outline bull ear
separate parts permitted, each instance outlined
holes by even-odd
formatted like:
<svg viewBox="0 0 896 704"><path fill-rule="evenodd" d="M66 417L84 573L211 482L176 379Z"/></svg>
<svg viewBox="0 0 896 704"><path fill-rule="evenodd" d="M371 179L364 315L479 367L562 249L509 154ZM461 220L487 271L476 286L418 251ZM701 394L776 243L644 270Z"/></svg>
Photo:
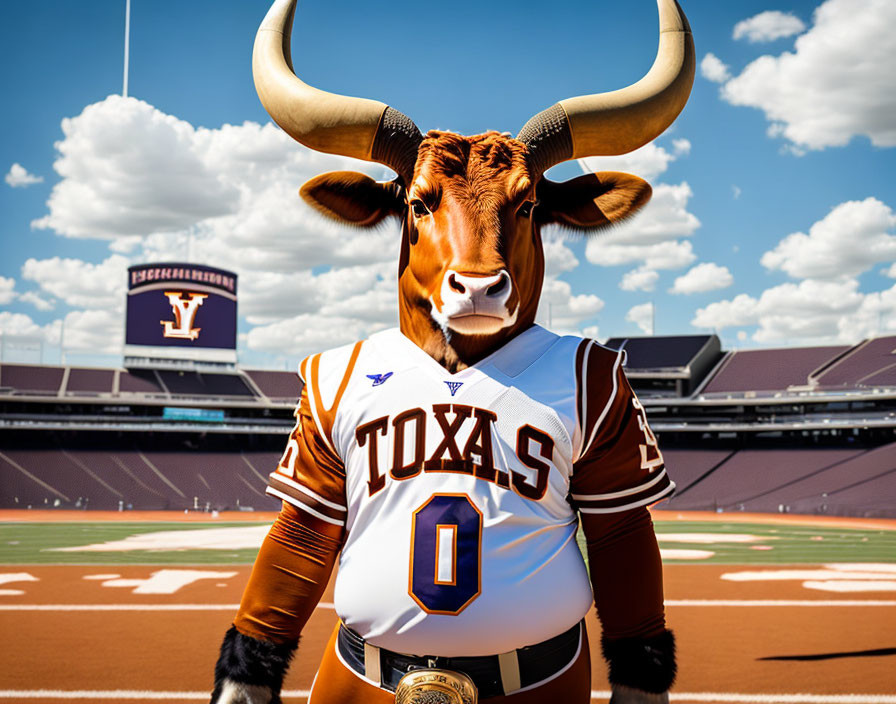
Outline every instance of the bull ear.
<svg viewBox="0 0 896 704"><path fill-rule="evenodd" d="M365 174L347 171L338 171L320 175L305 183L300 190L300 195L306 203L325 216L340 222L360 227L373 227L387 217L402 214L404 210L401 185L395 181L384 183L377 182Z"/></svg>
<svg viewBox="0 0 896 704"><path fill-rule="evenodd" d="M636 176L618 172L601 172L588 174L560 183L553 182L543 178L537 188L539 207L536 211L542 224L556 223L579 230L597 230L626 219L635 213L649 201L653 190L646 181Z"/></svg>

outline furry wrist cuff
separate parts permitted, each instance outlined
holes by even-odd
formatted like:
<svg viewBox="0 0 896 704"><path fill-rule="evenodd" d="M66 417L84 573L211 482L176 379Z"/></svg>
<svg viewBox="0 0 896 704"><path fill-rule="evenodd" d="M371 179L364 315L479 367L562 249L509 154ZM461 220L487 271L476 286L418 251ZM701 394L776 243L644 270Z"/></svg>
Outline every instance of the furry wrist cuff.
<svg viewBox="0 0 896 704"><path fill-rule="evenodd" d="M672 631L666 630L660 635L648 638L602 639L602 648L604 657L609 665L609 680L612 684L624 686L652 693L661 693L667 691L673 684L677 671L675 653L675 641Z"/></svg>
<svg viewBox="0 0 896 704"><path fill-rule="evenodd" d="M243 635L233 625L227 632L222 643L219 657L215 669L215 690L211 701L217 701L217 696L226 682L236 683L269 688L272 695L271 704L277 704L281 701L279 695L284 677L298 643L278 645Z"/></svg>

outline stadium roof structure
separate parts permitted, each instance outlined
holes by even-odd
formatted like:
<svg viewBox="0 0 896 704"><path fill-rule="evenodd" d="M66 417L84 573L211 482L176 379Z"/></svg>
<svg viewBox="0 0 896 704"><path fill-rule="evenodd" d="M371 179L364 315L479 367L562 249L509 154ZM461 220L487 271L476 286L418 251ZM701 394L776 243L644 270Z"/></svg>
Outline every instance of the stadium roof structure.
<svg viewBox="0 0 896 704"><path fill-rule="evenodd" d="M626 351L624 367L626 374L639 394L647 396L688 396L722 356L720 339L715 335L691 335L687 336L663 336L620 338L611 338L605 343L606 347Z"/></svg>

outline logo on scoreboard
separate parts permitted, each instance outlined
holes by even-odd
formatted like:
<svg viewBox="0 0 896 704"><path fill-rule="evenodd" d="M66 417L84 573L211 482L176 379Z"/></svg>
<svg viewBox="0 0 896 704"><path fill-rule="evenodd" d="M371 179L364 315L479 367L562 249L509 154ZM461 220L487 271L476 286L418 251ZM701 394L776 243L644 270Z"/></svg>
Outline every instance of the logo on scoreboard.
<svg viewBox="0 0 896 704"><path fill-rule="evenodd" d="M208 297L208 294L190 293L175 291L165 291L164 294L168 299L173 311L175 321L165 320L160 321L164 328L163 333L164 337L171 338L194 340L198 338L201 328L193 327L198 309Z"/></svg>

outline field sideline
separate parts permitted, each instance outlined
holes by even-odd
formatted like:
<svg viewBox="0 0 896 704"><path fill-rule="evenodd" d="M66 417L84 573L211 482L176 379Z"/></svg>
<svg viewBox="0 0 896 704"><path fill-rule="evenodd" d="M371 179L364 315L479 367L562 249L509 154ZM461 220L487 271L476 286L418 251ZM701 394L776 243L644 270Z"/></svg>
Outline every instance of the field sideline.
<svg viewBox="0 0 896 704"><path fill-rule="evenodd" d="M259 540L274 514L226 514L212 519L206 514L69 513L0 511L0 617L9 636L0 642L0 702L207 701L218 643L236 608ZM668 621L678 636L681 672L671 700L675 702L750 702L828 704L896 704L896 521L780 516L653 513L664 559ZM336 621L331 585L307 626L300 654L287 679L285 701L305 702L322 648ZM594 701L608 700L608 685L598 652L599 626L589 615Z"/></svg>

